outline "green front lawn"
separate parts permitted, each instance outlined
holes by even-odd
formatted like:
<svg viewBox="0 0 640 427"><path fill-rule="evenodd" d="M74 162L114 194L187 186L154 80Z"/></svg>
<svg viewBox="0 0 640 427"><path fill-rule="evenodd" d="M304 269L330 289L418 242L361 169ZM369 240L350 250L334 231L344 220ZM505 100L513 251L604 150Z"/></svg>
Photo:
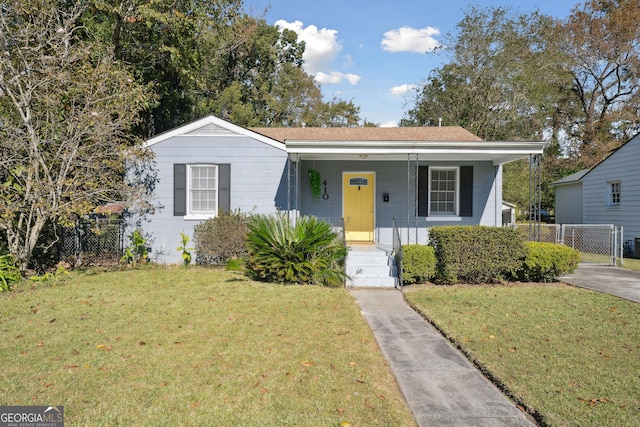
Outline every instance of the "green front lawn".
<svg viewBox="0 0 640 427"><path fill-rule="evenodd" d="M621 266L624 268L633 270L638 271L640 271L640 259L626 258L624 258Z"/></svg>
<svg viewBox="0 0 640 427"><path fill-rule="evenodd" d="M35 290L24 284L14 292L0 294L0 405L64 405L67 425L230 426L343 426L411 426L415 424L388 366L353 298L343 289L303 286L272 285L248 281L244 276L218 270L150 267L136 270L105 273L74 273L69 281L55 287L39 284Z"/></svg>
<svg viewBox="0 0 640 427"><path fill-rule="evenodd" d="M406 298L450 339L522 404L538 415L542 425L557 426L625 426L638 425L640 418L640 305L608 295L560 284L540 285L518 284L503 286L428 286L415 290L407 289Z"/></svg>

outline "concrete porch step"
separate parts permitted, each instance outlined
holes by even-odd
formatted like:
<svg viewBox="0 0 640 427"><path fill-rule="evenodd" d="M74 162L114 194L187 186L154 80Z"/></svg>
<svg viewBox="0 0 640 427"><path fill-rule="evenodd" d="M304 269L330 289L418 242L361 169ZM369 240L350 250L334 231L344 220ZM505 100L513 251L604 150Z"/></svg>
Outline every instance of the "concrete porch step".
<svg viewBox="0 0 640 427"><path fill-rule="evenodd" d="M392 288L396 286L396 270L390 257L391 250L377 246L373 245L354 245L350 246L346 262L346 272L351 278L348 284L353 287L372 288Z"/></svg>

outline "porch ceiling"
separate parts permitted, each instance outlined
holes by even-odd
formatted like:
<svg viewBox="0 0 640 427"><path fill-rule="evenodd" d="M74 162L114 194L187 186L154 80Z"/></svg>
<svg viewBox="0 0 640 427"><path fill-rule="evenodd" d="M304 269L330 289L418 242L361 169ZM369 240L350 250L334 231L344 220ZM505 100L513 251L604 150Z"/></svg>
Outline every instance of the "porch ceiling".
<svg viewBox="0 0 640 427"><path fill-rule="evenodd" d="M330 160L375 161L406 161L409 155L414 160L416 155L420 160L457 162L484 161L490 161L495 165L507 163L527 157L532 154L542 154L545 142L510 142L428 141L410 142L382 141L296 141L286 140L287 151L293 158L304 160Z"/></svg>

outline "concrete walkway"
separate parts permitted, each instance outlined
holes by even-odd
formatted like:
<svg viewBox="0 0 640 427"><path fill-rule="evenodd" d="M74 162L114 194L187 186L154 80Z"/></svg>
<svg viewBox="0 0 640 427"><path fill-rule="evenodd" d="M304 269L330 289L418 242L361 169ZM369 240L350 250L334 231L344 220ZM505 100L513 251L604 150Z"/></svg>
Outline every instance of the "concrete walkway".
<svg viewBox="0 0 640 427"><path fill-rule="evenodd" d="M640 272L616 267L588 265L580 265L575 272L569 275L561 276L558 280L572 285L586 288L605 293L608 293L619 297L625 299L640 303Z"/></svg>
<svg viewBox="0 0 640 427"><path fill-rule="evenodd" d="M511 426L536 426L456 349L404 301L402 293L396 290L379 290L359 289L352 292L372 330L385 357L389 362L406 400L419 426L467 426L488 427Z"/></svg>

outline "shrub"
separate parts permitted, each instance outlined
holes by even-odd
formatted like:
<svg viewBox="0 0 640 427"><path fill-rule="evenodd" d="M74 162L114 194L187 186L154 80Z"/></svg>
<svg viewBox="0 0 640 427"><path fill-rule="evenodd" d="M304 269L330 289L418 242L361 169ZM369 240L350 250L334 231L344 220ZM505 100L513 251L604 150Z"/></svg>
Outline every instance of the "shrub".
<svg viewBox="0 0 640 427"><path fill-rule="evenodd" d="M19 282L22 278L21 272L15 264L15 261L12 255L8 254L0 256L0 292L5 291L10 291L13 284Z"/></svg>
<svg viewBox="0 0 640 427"><path fill-rule="evenodd" d="M57 266L55 271L51 272L51 271L41 275L30 276L29 280L36 282L45 283L49 283L54 286L70 277L69 271L66 269L65 263L61 262Z"/></svg>
<svg viewBox="0 0 640 427"><path fill-rule="evenodd" d="M527 253L521 266L517 273L517 278L522 281L543 282L550 282L555 281L560 275L573 273L577 267L580 260L580 253L579 251L564 245L552 243L538 242L526 242Z"/></svg>
<svg viewBox="0 0 640 427"><path fill-rule="evenodd" d="M314 217L302 217L294 224L283 214L273 216L256 216L251 219L247 236L247 249L248 253L246 265L247 271L254 279L279 283L289 283L332 286L342 286L346 277L344 267L347 251L346 245L338 233L334 232L329 224Z"/></svg>
<svg viewBox="0 0 640 427"><path fill-rule="evenodd" d="M194 227L194 244L196 252L196 264L201 265L224 265L231 259L243 258L246 254L245 241L247 230L247 222L249 218L246 214L242 214L238 211L226 213L221 213L216 217L207 220L199 224Z"/></svg>
<svg viewBox="0 0 640 427"><path fill-rule="evenodd" d="M191 263L192 257L190 250L191 251L195 249L187 246L190 240L189 236L182 232L181 233L181 246L177 247L177 251L181 252L181 256L183 259L184 266L188 267Z"/></svg>
<svg viewBox="0 0 640 427"><path fill-rule="evenodd" d="M139 230L135 230L129 237L130 241L130 245L124 249L124 254L120 260L121 264L130 267L136 267L140 263L147 263L149 260L148 256L150 251L150 249L147 243L147 238L143 236L142 232Z"/></svg>
<svg viewBox="0 0 640 427"><path fill-rule="evenodd" d="M504 227L470 226L442 226L429 229L430 243L435 248L436 264L436 279L444 283L494 283L513 276L520 267L526 251L523 241L516 230Z"/></svg>
<svg viewBox="0 0 640 427"><path fill-rule="evenodd" d="M402 278L403 284L409 284L422 283L431 279L435 273L436 261L434 248L426 245L413 244L402 246Z"/></svg>

